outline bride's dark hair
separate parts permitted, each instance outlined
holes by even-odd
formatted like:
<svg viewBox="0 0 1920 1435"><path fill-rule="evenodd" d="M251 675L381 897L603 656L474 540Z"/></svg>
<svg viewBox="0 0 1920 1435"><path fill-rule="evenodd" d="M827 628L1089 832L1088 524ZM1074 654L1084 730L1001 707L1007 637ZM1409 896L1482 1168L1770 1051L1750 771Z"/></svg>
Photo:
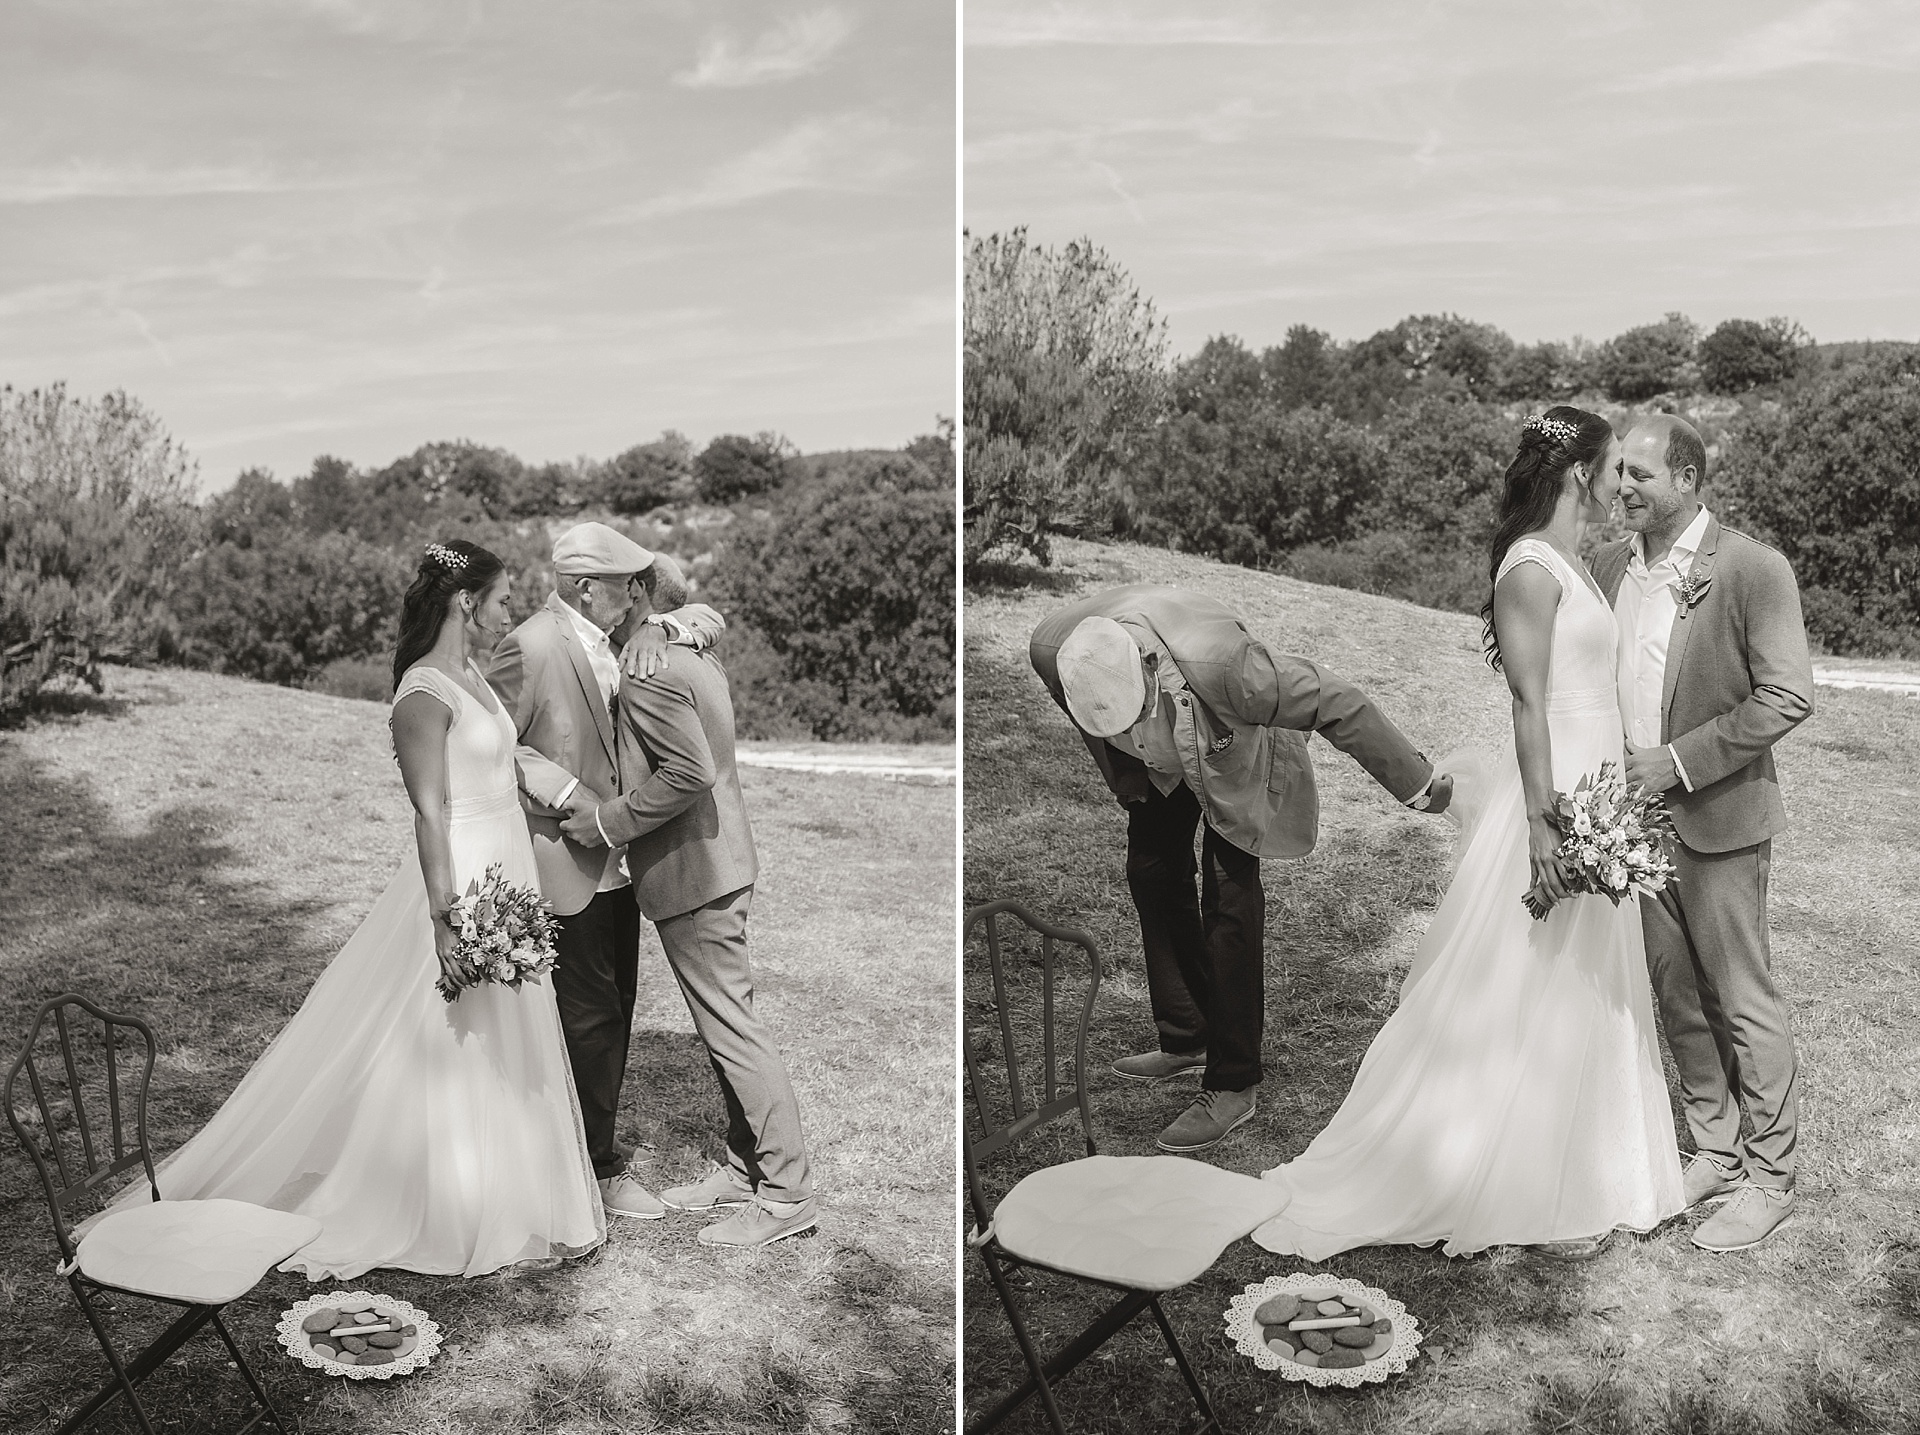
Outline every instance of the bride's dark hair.
<svg viewBox="0 0 1920 1435"><path fill-rule="evenodd" d="M1489 596L1480 613L1483 619L1483 647L1487 664L1498 671L1502 664L1493 615L1493 590L1502 562L1514 541L1525 534L1543 527L1550 521L1561 492L1564 475L1576 463L1587 464L1589 489L1594 478L1593 469L1614 436L1610 423L1599 415L1567 405L1557 405L1523 425L1516 454L1505 471L1503 493L1489 560Z"/></svg>
<svg viewBox="0 0 1920 1435"><path fill-rule="evenodd" d="M504 571L504 562L491 551L458 538L445 542L427 544L413 582L404 596L393 663L393 680L396 691L407 669L430 651L439 637L447 612L449 599L461 591L480 592Z"/></svg>

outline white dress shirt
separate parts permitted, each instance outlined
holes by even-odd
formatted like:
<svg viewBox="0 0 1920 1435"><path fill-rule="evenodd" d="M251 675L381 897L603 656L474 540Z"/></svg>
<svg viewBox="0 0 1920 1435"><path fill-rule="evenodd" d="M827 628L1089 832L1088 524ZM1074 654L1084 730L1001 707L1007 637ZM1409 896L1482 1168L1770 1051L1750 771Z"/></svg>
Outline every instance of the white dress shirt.
<svg viewBox="0 0 1920 1435"><path fill-rule="evenodd" d="M1710 517L1703 507L1661 560L1648 566L1643 535L1634 535L1616 603L1619 650L1618 677L1620 705L1629 741L1637 748L1657 747L1661 741L1663 696L1669 641L1679 605L1677 585L1690 574ZM1694 790L1676 751L1667 744L1682 785L1689 791Z"/></svg>
<svg viewBox="0 0 1920 1435"><path fill-rule="evenodd" d="M585 650L591 668L602 690L603 700L610 711L620 686L619 658L612 652L609 636L570 605L563 605ZM631 884L623 847L613 849L610 845L605 866L597 890L602 892L621 889ZM559 794L559 803L564 804L578 785L577 778Z"/></svg>

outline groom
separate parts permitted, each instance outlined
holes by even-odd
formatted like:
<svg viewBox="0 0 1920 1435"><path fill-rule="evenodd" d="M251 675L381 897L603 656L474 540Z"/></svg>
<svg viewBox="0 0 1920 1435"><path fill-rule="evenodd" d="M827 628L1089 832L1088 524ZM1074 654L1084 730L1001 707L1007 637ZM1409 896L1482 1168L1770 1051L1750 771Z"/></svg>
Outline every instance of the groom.
<svg viewBox="0 0 1920 1435"><path fill-rule="evenodd" d="M1265 899L1258 866L1262 858L1304 857L1316 844L1318 804L1306 735L1315 731L1360 763L1398 802L1437 816L1450 802L1452 787L1358 689L1304 659L1281 655L1253 636L1236 613L1208 597L1171 587L1137 584L1096 593L1047 616L1031 635L1030 662L1050 693L1077 727L1108 785L1128 813L1127 879L1139 919L1159 1049L1117 1061L1116 1075L1151 1082L1203 1067L1202 1095L1158 1137L1158 1149L1185 1155L1208 1149L1253 1116L1262 1069ZM1204 818L1202 895L1196 902L1193 839Z"/></svg>
<svg viewBox="0 0 1920 1435"><path fill-rule="evenodd" d="M1720 525L1699 499L1707 458L1698 432L1676 415L1656 415L1636 423L1623 444L1621 499L1631 537L1601 549L1593 560L1594 577L1615 607L1619 637L1618 692L1628 731L1627 779L1664 794L1678 837L1675 883L1641 905L1647 959L1697 1150L1684 1175L1688 1206L1719 1198L1726 1203L1692 1233L1695 1246L1716 1252L1757 1246L1785 1222L1794 1206L1798 1071L1787 1015L1771 977L1766 901L1772 837L1786 826L1771 748L1812 712L1814 687L1797 586L1789 564L1779 552ZM1742 1106L1753 1124L1750 1137L1740 1135Z"/></svg>
<svg viewBox="0 0 1920 1435"><path fill-rule="evenodd" d="M560 829L564 815L590 810L620 788L612 704L620 686L620 665L608 634L635 625L642 645L655 649L666 640L667 622L627 625L640 575L655 566L655 556L608 525L584 522L562 533L552 551L554 590L543 607L500 642L491 658L486 676L512 716L518 737L515 757L543 892L558 918L557 961L553 981L594 1171L607 1212L643 1219L664 1217L666 1207L627 1170L627 1157L615 1145L615 1126L636 997L639 929L624 852L572 842ZM709 645L725 627L717 612L699 605L675 616L672 641L691 646Z"/></svg>
<svg viewBox="0 0 1920 1435"><path fill-rule="evenodd" d="M758 869L754 842L737 776L733 711L726 672L710 653L674 648L653 678L626 677L618 705L620 793L575 811L562 826L568 840L589 849L626 847L633 876L633 899L655 928L716 1075L728 1114L728 1163L700 1181L662 1193L669 1209L705 1212L731 1207L732 1215L701 1228L697 1240L710 1246L761 1247L814 1229L818 1217L798 1107L787 1070L770 1033L755 1012L745 929ZM635 607L642 613L685 602L676 573L662 560L645 571Z"/></svg>

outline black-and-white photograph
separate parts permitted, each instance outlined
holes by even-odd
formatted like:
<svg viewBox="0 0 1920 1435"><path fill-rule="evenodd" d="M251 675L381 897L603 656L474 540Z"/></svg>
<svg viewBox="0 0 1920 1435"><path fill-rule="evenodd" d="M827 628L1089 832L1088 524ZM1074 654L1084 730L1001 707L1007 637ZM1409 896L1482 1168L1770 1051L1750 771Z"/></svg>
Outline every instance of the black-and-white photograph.
<svg viewBox="0 0 1920 1435"><path fill-rule="evenodd" d="M138 1432L925 1432L952 1429L956 1400L954 963L957 935L957 52L952 4L470 0L191 0L171 5L24 0L0 22L0 1096L0 1428L23 1435Z"/></svg>
<svg viewBox="0 0 1920 1435"><path fill-rule="evenodd" d="M972 0L963 30L963 1076L965 1429L1779 1434L1920 1429L1920 1190L1915 1177L1920 886L1920 223L1906 176L1920 120L1920 13L1910 3L1275 5Z"/></svg>

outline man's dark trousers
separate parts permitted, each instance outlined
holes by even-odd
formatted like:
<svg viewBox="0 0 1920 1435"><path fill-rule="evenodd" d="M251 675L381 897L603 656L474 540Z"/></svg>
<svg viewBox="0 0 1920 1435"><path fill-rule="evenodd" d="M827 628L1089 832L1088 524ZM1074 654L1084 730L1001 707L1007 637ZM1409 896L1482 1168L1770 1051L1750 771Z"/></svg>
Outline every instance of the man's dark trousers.
<svg viewBox="0 0 1920 1435"><path fill-rule="evenodd" d="M637 993L637 970L640 917L631 887L598 892L580 912L558 918L557 961L552 978L580 1106L588 1150L598 1180L616 1176L625 1168L626 1158L615 1147L615 1126Z"/></svg>
<svg viewBox="0 0 1920 1435"><path fill-rule="evenodd" d="M1202 1084L1208 1090L1242 1090L1260 1083L1264 1011L1263 943L1265 904L1258 859L1206 828L1201 846L1202 882L1196 900L1194 834L1202 816L1198 800L1184 782L1163 796L1155 787L1145 799L1128 802L1127 880L1140 920L1151 1004L1163 1051L1179 1055L1204 1050L1208 1056Z"/></svg>

